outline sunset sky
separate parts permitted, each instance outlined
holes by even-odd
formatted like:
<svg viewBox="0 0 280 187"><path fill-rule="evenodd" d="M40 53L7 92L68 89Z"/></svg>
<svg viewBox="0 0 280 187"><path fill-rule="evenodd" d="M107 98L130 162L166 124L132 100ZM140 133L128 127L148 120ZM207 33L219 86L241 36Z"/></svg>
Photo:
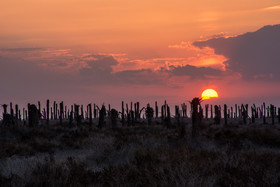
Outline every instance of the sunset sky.
<svg viewBox="0 0 280 187"><path fill-rule="evenodd" d="M280 0L152 0L17 0L0 1L0 104L12 102L22 104L30 102L44 101L48 99L73 103L83 103L112 104L118 108L122 100L127 102L134 101L148 102L152 103L156 100L162 103L165 99L172 104L179 104L200 96L202 91L207 88L214 88L220 96L214 102L232 104L237 102L260 103L264 101L280 105L280 25Z"/></svg>

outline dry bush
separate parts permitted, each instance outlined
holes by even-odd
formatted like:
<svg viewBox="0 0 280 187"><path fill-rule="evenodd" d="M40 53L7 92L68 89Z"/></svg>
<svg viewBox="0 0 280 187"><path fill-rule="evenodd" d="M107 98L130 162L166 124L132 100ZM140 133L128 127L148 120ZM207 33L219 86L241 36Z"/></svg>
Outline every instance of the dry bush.
<svg viewBox="0 0 280 187"><path fill-rule="evenodd" d="M33 170L31 176L26 184L26 186L85 186L85 185L90 183L91 179L91 176L90 178L91 173L86 169L86 167L85 163L76 161L74 158L70 157L64 162L62 163L58 163L51 157L47 158L44 163L38 163L36 167Z"/></svg>
<svg viewBox="0 0 280 187"><path fill-rule="evenodd" d="M256 128L246 132L246 134L243 134L243 136L248 138L248 140L252 141L252 142L257 144L266 146L271 147L279 148L280 146L280 134L278 130L276 128L272 127L267 127L265 128Z"/></svg>
<svg viewBox="0 0 280 187"><path fill-rule="evenodd" d="M27 156L34 155L36 152L32 147L26 144L18 142L4 142L6 143L1 143L0 156L0 158L10 157L14 155Z"/></svg>

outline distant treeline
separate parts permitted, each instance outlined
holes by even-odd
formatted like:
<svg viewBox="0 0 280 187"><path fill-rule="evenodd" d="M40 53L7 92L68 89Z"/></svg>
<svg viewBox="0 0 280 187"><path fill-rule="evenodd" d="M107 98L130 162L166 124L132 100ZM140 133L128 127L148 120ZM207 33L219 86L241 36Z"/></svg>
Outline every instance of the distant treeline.
<svg viewBox="0 0 280 187"><path fill-rule="evenodd" d="M133 103L134 102L126 103L122 102L121 110L119 111L111 107L110 103L108 106L103 105L99 106L91 103L85 106L74 104L70 106L65 105L63 101L59 103L54 100L51 104L49 100L47 100L43 108L40 101L36 104L28 103L26 107L19 109L17 104L13 105L13 103L2 105L3 109L2 120L1 125L30 125L28 126L47 125L57 123L64 124L62 123L75 124L87 123L92 126L94 121L98 120L98 127L102 128L106 120L110 120L112 126L117 126L118 122L120 122L122 126L127 126L134 125L141 120L145 119L150 126L154 119L161 119L165 125L170 126L175 123L180 124L180 118L192 118L192 123L196 123L204 119L213 119L213 124L220 124L222 119L226 126L228 123L228 119L241 119L244 124L251 123L255 123L256 119L262 119L263 124L267 124L267 118L269 118L271 124L275 124L275 118L278 117L278 123L280 123L280 108L271 104L267 105L264 103L260 106L244 104L231 106L206 104L203 106L200 98L194 98L190 103L189 116L188 113L188 108L186 102L175 106L175 114L171 116L170 107L166 101L159 107L157 100L152 107L152 105L148 104L141 107L139 102ZM175 122L171 122L171 119L175 119Z"/></svg>

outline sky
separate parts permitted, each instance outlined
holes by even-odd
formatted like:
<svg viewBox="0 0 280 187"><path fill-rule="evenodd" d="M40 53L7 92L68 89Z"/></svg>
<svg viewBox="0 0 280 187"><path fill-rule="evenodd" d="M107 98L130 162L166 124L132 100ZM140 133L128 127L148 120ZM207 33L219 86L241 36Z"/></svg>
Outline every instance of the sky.
<svg viewBox="0 0 280 187"><path fill-rule="evenodd" d="M29 102L34 104L40 99L44 104L46 99L55 100L59 102L88 104L86 103L111 104L118 109L121 102L140 101L144 104L157 102L162 103L166 100L172 105L190 101L193 97L199 97L204 89L212 88L218 91L219 98L204 102L226 103L230 105L237 103L259 103L263 102L274 103L280 106L280 77L278 71L280 67L280 25L280 0L274 0L174 0L55 0L10 0L0 2L0 104L12 102L24 105Z"/></svg>

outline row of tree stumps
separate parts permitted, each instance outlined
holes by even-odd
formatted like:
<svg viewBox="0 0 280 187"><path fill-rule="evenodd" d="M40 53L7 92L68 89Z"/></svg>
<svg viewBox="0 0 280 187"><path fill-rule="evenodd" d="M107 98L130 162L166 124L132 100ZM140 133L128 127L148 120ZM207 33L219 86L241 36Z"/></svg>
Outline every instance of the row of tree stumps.
<svg viewBox="0 0 280 187"><path fill-rule="evenodd" d="M235 112L233 111L233 107L228 108L226 104L224 105L223 110L224 120L224 124L227 125L228 123L228 119L232 119L237 118L242 119L243 124L254 123L256 122L256 119L262 119L263 123L263 124L267 124L267 118L271 118L271 124L275 124L275 120L276 116L278 119L278 123L280 123L280 110L279 106L278 108L273 105L272 104L266 107L266 103L263 103L260 107L256 107L254 103L251 107L251 116L249 119L249 109L248 104L243 104L240 106L235 105ZM220 124L221 118L221 106L214 105L215 111L215 116L214 120L216 124Z"/></svg>
<svg viewBox="0 0 280 187"><path fill-rule="evenodd" d="M91 126L93 123L93 119L98 119L98 127L101 128L105 125L106 119L110 119L112 126L116 128L119 117L122 126L133 126L142 118L146 118L149 126L154 118L159 119L161 114L161 118L166 126L170 127L171 123L171 115L170 108L166 101L164 103L161 107L161 111L159 111L159 107L156 101L154 108L149 104L144 107L140 108L140 103L138 102L134 103L126 104L122 101L122 108L120 112L110 106L110 104L106 110L105 104L100 107L95 104L88 104L85 111L83 105L72 105L68 108L63 102L57 103L55 100L52 104L48 99L46 102L46 107L43 107L39 101L37 105L33 104L28 104L27 109L23 108L21 111L17 105L13 106L11 102L9 106L10 112L9 114L8 109L8 104L2 104L3 110L3 114L2 125L22 124L32 126L36 126L40 124L44 124L48 125L51 123L58 123L62 124L67 122L70 124L76 123L75 124L79 125L83 122L89 123ZM182 106L182 117L187 117L187 108L185 102L180 106Z"/></svg>
<svg viewBox="0 0 280 187"><path fill-rule="evenodd" d="M41 104L39 101L37 105L33 104L28 104L27 109L23 108L24 109L20 110L17 104L14 108L12 103L10 103L10 113L7 112L8 104L2 104L3 110L3 115L2 124L6 125L13 124L19 124L23 122L23 125L27 123L31 126L35 126L39 124L40 121L44 121L47 125L50 124L50 121L58 121L62 124L64 120L68 120L70 124L76 121L78 125L82 122L80 121L86 118L90 122L88 123L92 124L92 118L99 118L98 106L94 104L93 113L91 104L87 105L87 109L85 112L82 105L78 105L74 104L69 108L66 107L62 101L58 104L55 100L53 103L53 106L50 106L50 102L48 99L46 102L46 107L41 110ZM84 112L86 113L84 116Z"/></svg>
<svg viewBox="0 0 280 187"><path fill-rule="evenodd" d="M261 119L263 120L263 124L267 124L267 120L268 116L271 120L271 125L275 124L275 118L278 117L278 123L280 123L280 110L279 106L278 108L271 104L270 106L266 107L265 103L263 103L260 107L256 107L255 104L251 107L251 114L250 123L254 124L256 121L256 119ZM227 108L229 107L225 104L223 107L224 125L228 125L228 119L232 119L237 118L242 119L243 124L247 124L248 123L249 115L248 104L239 106L235 105L235 112L233 111L233 107ZM201 122L203 118L203 110L201 106L201 99L199 98L194 98L191 102L192 127L192 136L196 136L198 132L198 127ZM220 105L214 105L214 124L221 124L222 115L220 114L222 113L222 109ZM208 119L209 105L210 104L206 104L205 107L205 119ZM213 117L213 108L211 104L211 120Z"/></svg>
<svg viewBox="0 0 280 187"><path fill-rule="evenodd" d="M271 124L273 125L275 124L275 120L276 116L278 119L278 123L280 123L280 110L279 106L278 108L271 104L270 105L266 107L265 103L258 107L256 107L255 104L251 106L251 116L250 121L253 125L256 121L256 119L262 119L263 123L264 124L268 124L267 122L267 118L271 118ZM235 106L235 111L233 111L233 107L227 108L229 107L225 104L223 107L224 123L224 125L228 125L228 119L232 119L237 118L242 119L243 124L247 124L248 123L249 115L248 104L243 104L239 107L236 103ZM201 106L201 99L199 98L194 98L191 102L191 106L192 126L192 137L196 137L199 133L199 127L201 124L203 117L203 110ZM214 123L216 124L220 124L221 122L221 113L222 109L220 105L214 105ZM205 106L205 118L208 119L209 106L207 103ZM213 108L211 104L211 120L213 117ZM177 107L176 110L178 110Z"/></svg>
<svg viewBox="0 0 280 187"><path fill-rule="evenodd" d="M165 100L163 106L158 106L158 102L155 102L154 108L149 104L141 108L139 102L126 104L123 101L121 111L116 110L109 105L107 109L104 104L100 107L95 104L87 104L85 111L83 105L72 105L68 108L63 102L58 103L55 101L51 104L48 99L46 102L46 107L42 108L41 103L36 104L28 104L27 109L23 108L21 111L17 105L13 106L13 104L7 105L7 104L2 105L3 109L3 117L2 124L6 125L13 124L27 124L30 126L36 126L39 124L50 124L50 121L53 122L62 124L67 122L71 124L75 123L79 125L83 122L89 123L91 126L93 123L93 119L98 119L98 127L103 128L106 122L106 119L109 119L114 129L116 126L119 118L122 126L134 126L142 118L146 118L148 125L152 124L154 119L161 119L162 123L169 128L172 126L170 107ZM229 119L237 118L242 119L243 124L247 124L249 117L249 109L248 104L238 106L237 103L234 107L223 106L223 110L220 105L212 105L206 104L204 109L201 107L201 98L195 98L190 102L191 106L190 115L192 119L192 124L196 124L200 123L202 119L213 119L214 124L221 124L222 112L224 117L224 124L227 125ZM251 106L251 115L250 122L254 124L256 119L262 119L265 125L267 122L267 118L271 118L271 123L275 125L275 118L278 117L278 123L280 123L280 108L277 108L273 105L266 106L264 102L261 106L257 107L255 105ZM175 124L180 125L182 118L187 118L187 106L184 102L183 104L175 106ZM194 136L196 133L196 128L194 125ZM10 113L8 113L8 107L9 105Z"/></svg>

